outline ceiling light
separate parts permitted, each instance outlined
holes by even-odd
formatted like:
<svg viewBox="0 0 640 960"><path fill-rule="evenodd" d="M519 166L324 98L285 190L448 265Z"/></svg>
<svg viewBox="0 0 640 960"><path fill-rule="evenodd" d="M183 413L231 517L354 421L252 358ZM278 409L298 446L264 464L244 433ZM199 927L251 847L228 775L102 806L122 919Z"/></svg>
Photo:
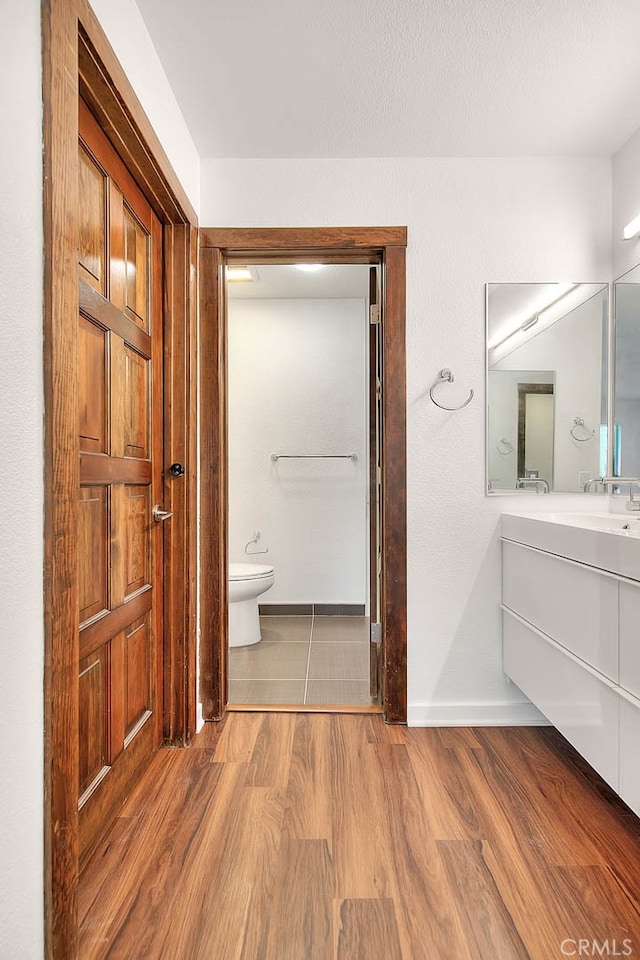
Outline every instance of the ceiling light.
<svg viewBox="0 0 640 960"><path fill-rule="evenodd" d="M316 272L322 269L326 265L315 263L300 263L295 265L297 269L298 269L304 272Z"/></svg>
<svg viewBox="0 0 640 960"><path fill-rule="evenodd" d="M228 265L226 268L226 277L228 282L252 282L258 280L258 275L255 267L246 265Z"/></svg>
<svg viewBox="0 0 640 960"><path fill-rule="evenodd" d="M626 225L623 230L623 240L629 240L635 238L640 232L640 215L639 215Z"/></svg>

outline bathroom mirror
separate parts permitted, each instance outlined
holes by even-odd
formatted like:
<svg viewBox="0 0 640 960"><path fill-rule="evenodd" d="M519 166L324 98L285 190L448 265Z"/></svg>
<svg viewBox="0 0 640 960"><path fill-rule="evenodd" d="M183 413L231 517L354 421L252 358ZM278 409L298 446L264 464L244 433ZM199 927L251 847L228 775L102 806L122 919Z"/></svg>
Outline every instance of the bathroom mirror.
<svg viewBox="0 0 640 960"><path fill-rule="evenodd" d="M615 281L614 287L615 337L614 394L614 476L640 477L640 264Z"/></svg>
<svg viewBox="0 0 640 960"><path fill-rule="evenodd" d="M553 492L581 493L587 479L606 473L608 283L492 283L486 285L487 379L486 445L487 487L488 495L536 495ZM640 356L640 321L635 332ZM640 285L637 291L640 305Z"/></svg>

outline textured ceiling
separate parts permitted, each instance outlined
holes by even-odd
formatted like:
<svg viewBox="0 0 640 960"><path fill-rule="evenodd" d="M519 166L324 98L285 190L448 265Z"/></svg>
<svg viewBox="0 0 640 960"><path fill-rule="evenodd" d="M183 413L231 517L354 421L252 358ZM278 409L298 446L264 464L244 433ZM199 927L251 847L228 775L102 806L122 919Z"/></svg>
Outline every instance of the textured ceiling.
<svg viewBox="0 0 640 960"><path fill-rule="evenodd" d="M609 156L640 126L640 0L255 0L136 0L202 157Z"/></svg>

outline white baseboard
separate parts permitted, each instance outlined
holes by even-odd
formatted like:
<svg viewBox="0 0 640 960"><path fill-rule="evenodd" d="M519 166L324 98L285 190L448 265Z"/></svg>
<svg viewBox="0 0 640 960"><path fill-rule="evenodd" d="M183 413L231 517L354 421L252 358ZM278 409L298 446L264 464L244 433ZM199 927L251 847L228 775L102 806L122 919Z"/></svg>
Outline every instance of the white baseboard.
<svg viewBox="0 0 640 960"><path fill-rule="evenodd" d="M511 726L550 725L548 719L530 702L501 702L499 703L415 703L408 705L408 726L416 727L425 726Z"/></svg>

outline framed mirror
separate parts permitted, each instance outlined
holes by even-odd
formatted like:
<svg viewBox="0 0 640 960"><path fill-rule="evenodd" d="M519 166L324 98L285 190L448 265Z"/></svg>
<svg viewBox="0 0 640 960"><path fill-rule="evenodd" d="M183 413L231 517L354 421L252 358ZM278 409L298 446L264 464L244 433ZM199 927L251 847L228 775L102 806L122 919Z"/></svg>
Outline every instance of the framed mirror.
<svg viewBox="0 0 640 960"><path fill-rule="evenodd" d="M613 476L640 477L640 264L619 278L614 283L615 347L613 385Z"/></svg>
<svg viewBox="0 0 640 960"><path fill-rule="evenodd" d="M534 495L553 492L580 493L588 479L606 473L607 427L608 283L492 283L486 285L486 441L487 493L491 495ZM637 335L640 352L640 321Z"/></svg>

